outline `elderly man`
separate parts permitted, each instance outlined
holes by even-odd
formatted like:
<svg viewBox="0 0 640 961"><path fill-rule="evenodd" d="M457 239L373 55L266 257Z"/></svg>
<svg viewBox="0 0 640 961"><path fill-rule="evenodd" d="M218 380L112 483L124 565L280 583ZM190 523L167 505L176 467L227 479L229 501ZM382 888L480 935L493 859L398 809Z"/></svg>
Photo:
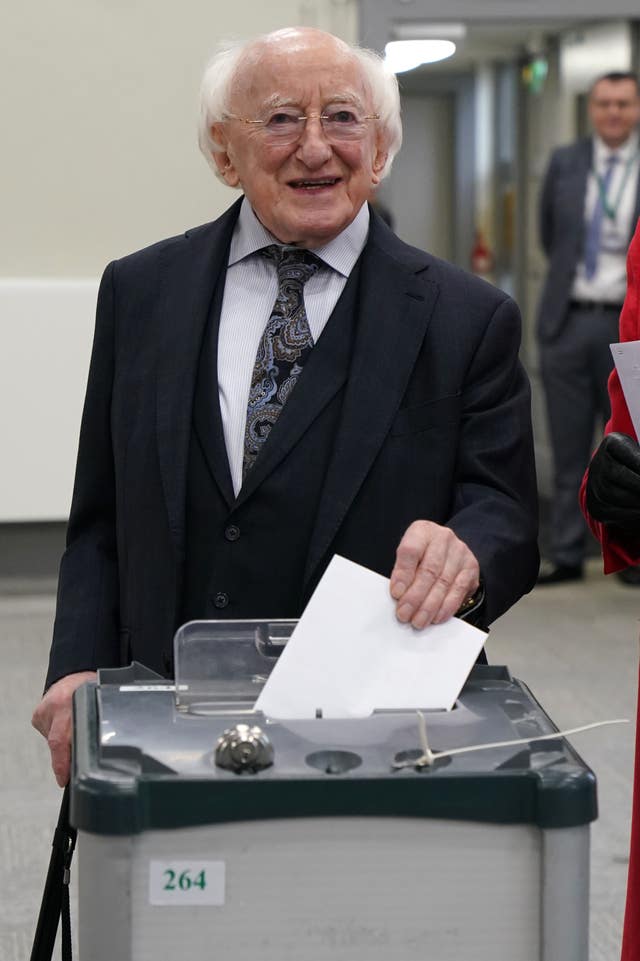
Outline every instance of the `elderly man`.
<svg viewBox="0 0 640 961"><path fill-rule="evenodd" d="M218 220L110 264L102 280L66 552L62 560L47 692L34 714L34 724L48 739L57 781L68 779L71 693L98 667L138 661L170 675L172 636L178 624L192 618L298 617L335 552L388 576L399 620L420 629L468 606L485 626L531 588L537 572L535 483L527 379L518 361L519 317L514 303L498 290L398 240L365 202L386 172L401 141L398 87L377 57L316 29L286 29L220 53L203 80L200 144L219 177L245 195Z"/></svg>

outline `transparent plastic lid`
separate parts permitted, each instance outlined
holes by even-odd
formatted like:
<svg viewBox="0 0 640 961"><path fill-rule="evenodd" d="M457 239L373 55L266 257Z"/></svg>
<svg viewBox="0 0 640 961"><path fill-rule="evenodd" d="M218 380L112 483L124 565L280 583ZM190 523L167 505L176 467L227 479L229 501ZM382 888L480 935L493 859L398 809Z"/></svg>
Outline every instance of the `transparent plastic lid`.
<svg viewBox="0 0 640 961"><path fill-rule="evenodd" d="M242 713L251 711L275 663L297 623L296 619L286 620L261 620L243 621L235 620L191 621L179 628L174 639L176 706L179 711L197 714Z"/></svg>

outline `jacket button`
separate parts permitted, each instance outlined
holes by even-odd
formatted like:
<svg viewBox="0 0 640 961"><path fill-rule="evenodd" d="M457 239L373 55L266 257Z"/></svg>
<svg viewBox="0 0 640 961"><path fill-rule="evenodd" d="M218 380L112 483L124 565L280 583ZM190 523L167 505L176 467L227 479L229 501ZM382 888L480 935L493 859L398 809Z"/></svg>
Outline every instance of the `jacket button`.
<svg viewBox="0 0 640 961"><path fill-rule="evenodd" d="M232 523L225 528L224 535L227 541L233 542L237 540L240 536L240 528Z"/></svg>
<svg viewBox="0 0 640 961"><path fill-rule="evenodd" d="M219 609L225 608L229 603L229 595L225 592L219 592L215 594L213 600L214 606Z"/></svg>

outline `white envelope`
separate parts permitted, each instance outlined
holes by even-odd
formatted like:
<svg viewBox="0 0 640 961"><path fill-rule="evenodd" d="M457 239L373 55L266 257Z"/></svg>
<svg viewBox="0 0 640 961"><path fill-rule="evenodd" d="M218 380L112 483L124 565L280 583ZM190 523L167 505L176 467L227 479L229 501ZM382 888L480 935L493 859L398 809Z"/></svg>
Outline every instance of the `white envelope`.
<svg viewBox="0 0 640 961"><path fill-rule="evenodd" d="M395 601L390 597L388 579L336 555L329 565L254 707L273 718L288 719L322 717L343 718L368 716L376 709L451 710L486 639L485 633L456 618L417 631L409 625L398 623L395 614Z"/></svg>

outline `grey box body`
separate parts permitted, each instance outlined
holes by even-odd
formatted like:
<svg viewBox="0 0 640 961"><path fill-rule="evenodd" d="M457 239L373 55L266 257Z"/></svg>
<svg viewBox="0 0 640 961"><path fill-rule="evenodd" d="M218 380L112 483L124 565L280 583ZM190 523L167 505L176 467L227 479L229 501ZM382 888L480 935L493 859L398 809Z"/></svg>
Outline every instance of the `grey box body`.
<svg viewBox="0 0 640 961"><path fill-rule="evenodd" d="M78 832L79 950L81 961L160 961L181 955L234 961L480 961L584 961L588 958L589 824L596 815L595 777L564 739L534 740L557 730L525 686L500 668L475 668L454 711L426 718L433 750L526 737L531 744L458 755L426 771L393 769L394 759L418 748L417 717L410 712L383 712L361 720L273 722L256 715L275 748L274 766L254 774L237 775L214 766L213 747L220 733L245 717L242 712L189 717L176 711L173 691L159 679L120 684L112 673L108 682L81 688L76 697L71 815ZM224 866L217 904L190 904L188 892L176 891L176 902L156 904L151 872L207 862ZM308 763L318 751L357 754L360 764L342 773L329 773Z"/></svg>

